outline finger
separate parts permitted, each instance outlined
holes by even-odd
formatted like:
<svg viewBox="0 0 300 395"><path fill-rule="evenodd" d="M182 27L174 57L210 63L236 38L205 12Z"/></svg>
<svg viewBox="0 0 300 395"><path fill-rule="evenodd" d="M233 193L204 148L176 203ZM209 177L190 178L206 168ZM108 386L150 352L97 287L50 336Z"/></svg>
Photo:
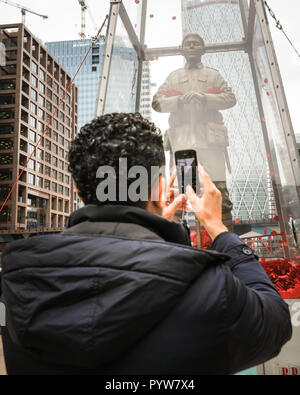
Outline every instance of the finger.
<svg viewBox="0 0 300 395"><path fill-rule="evenodd" d="M201 178L201 186L203 186L205 190L209 190L212 187L214 187L214 185L210 178L208 174L203 167L199 163L198 167L198 171Z"/></svg>
<svg viewBox="0 0 300 395"><path fill-rule="evenodd" d="M188 199L192 205L193 207L196 204L197 200L197 196L195 192L191 186L189 184L186 188L186 195Z"/></svg>
<svg viewBox="0 0 300 395"><path fill-rule="evenodd" d="M175 199L174 202L164 209L163 213L163 217L167 219L172 220L177 210L182 210L184 205L186 201L186 199L185 195L181 195Z"/></svg>
<svg viewBox="0 0 300 395"><path fill-rule="evenodd" d="M194 94L192 91L191 93L187 93L187 94L183 96L183 101L186 103L190 103L190 102L193 98Z"/></svg>
<svg viewBox="0 0 300 395"><path fill-rule="evenodd" d="M170 191L170 195L171 197L176 198L181 194L178 188L172 188Z"/></svg>
<svg viewBox="0 0 300 395"><path fill-rule="evenodd" d="M177 169L173 170L172 175L171 173L169 184L169 188L170 188L172 187L177 176L177 170L175 170Z"/></svg>
<svg viewBox="0 0 300 395"><path fill-rule="evenodd" d="M175 214L176 210L183 209L183 208L186 203L186 196L182 194L183 195L178 196L171 205L173 210Z"/></svg>

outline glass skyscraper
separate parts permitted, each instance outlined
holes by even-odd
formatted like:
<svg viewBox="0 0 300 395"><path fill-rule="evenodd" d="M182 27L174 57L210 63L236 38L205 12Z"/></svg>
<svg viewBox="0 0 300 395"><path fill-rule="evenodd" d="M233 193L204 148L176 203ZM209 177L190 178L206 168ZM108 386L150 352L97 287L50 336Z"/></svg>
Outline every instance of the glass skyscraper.
<svg viewBox="0 0 300 395"><path fill-rule="evenodd" d="M73 76L74 76L90 47L92 45L92 49L84 63L74 82L78 88L78 127L79 129L94 118L95 105L102 63L104 44L102 41L93 45L90 39L85 39L81 40L77 40L46 43L46 47L66 70ZM129 46L123 36L119 35L117 45L115 45L110 74L111 76L108 92L105 113L122 111L125 110L117 105L119 101L126 101L129 106L126 111L135 112L135 83L137 68L137 60L135 50ZM151 120L151 113L149 109L151 99L150 82L150 66L145 63L143 71L143 83L141 93L141 106L140 111L142 115Z"/></svg>
<svg viewBox="0 0 300 395"><path fill-rule="evenodd" d="M74 82L78 88L78 129L93 119L99 79L101 68L101 60L103 56L103 42L101 42L94 45L83 65ZM91 39L86 39L82 40L63 41L53 42L49 42L45 44L47 48L64 68L73 76L74 76L89 49L92 44Z"/></svg>
<svg viewBox="0 0 300 395"><path fill-rule="evenodd" d="M232 202L234 206L233 211L234 218L246 221L258 221L271 220L275 214L275 201L270 179L270 171L268 166L267 155L263 137L262 122L259 111L257 101L248 54L242 51L234 51L232 52L220 52L206 54L203 59L204 65L218 70L233 89L237 99L237 105L229 111L223 113L225 123L228 129L230 143L229 150L232 172L227 174L227 181ZM206 44L214 44L239 42L243 40L244 34L243 25L238 1L212 0L182 0L183 35L190 33L198 33L204 40Z"/></svg>

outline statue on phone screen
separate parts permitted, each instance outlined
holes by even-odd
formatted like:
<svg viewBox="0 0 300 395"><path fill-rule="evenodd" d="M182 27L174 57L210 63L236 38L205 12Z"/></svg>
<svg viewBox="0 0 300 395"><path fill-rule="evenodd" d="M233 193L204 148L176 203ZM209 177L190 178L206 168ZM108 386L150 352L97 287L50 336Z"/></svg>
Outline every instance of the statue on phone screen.
<svg viewBox="0 0 300 395"><path fill-rule="evenodd" d="M227 151L229 145L227 128L224 124L221 111L236 106L236 98L231 89L218 71L204 66L201 61L205 50L205 44L202 38L197 34L187 34L184 39L182 45L186 64L184 68L172 72L154 96L152 106L157 112L170 113L169 122L169 129L165 135L165 149L171 153L171 165L174 165L174 152L182 150L191 149L196 150L198 162L202 164L222 194L223 202L223 223L232 231L232 206L226 184L226 166L231 173L230 163Z"/></svg>

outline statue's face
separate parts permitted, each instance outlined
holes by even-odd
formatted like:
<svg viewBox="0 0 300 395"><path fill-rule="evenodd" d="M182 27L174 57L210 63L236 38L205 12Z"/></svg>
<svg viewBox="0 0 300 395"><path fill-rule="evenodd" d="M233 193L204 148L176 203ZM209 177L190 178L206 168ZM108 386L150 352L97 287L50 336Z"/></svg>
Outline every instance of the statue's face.
<svg viewBox="0 0 300 395"><path fill-rule="evenodd" d="M184 55L187 61L187 62L192 63L200 62L203 54L204 54L204 47L202 42L199 38L191 36L184 41L183 45L183 49Z"/></svg>

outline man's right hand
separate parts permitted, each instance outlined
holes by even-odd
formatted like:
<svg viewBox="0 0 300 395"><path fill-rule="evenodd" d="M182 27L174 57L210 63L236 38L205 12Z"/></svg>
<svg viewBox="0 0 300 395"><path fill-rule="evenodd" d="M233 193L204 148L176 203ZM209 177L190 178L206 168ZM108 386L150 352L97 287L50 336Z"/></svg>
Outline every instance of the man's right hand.
<svg viewBox="0 0 300 395"><path fill-rule="evenodd" d="M199 165L199 173L202 179L203 193L202 197L198 197L194 191L191 186L187 186L186 191L186 195L192 206L194 210L196 216L200 222L205 228L213 240L220 234L224 232L228 232L227 227L223 224L222 219L222 195L203 168Z"/></svg>

